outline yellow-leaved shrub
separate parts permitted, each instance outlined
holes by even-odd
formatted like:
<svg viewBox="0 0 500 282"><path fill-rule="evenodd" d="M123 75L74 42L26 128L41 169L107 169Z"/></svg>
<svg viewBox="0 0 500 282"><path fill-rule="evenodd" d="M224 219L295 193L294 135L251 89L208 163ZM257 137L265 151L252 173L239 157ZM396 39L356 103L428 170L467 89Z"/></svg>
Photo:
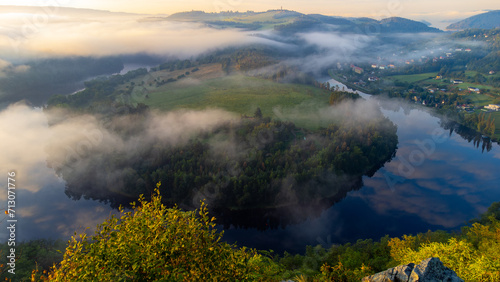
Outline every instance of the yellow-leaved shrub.
<svg viewBox="0 0 500 282"><path fill-rule="evenodd" d="M133 204L133 211L120 210L120 217L114 216L99 225L93 236L89 237L85 234L72 237L60 264L53 267L49 273L40 277L34 274L37 279L49 281L236 281L274 280L278 270L277 266L268 258L246 248L238 249L234 246L221 241L222 235L215 230L214 218L210 218L206 207L203 203L198 211L186 212L176 208L167 208L162 204L158 188L148 203L142 195L139 199L139 205Z"/></svg>
<svg viewBox="0 0 500 282"><path fill-rule="evenodd" d="M438 257L448 267L456 272L458 276L467 281L489 281L496 282L500 281L500 223L492 217L490 225L483 225L479 223L475 223L470 227L465 227L461 236L451 238L446 242L420 242L418 236L403 236L402 240L398 238L393 238L389 243L391 250L391 257L400 264L417 263L430 257Z"/></svg>

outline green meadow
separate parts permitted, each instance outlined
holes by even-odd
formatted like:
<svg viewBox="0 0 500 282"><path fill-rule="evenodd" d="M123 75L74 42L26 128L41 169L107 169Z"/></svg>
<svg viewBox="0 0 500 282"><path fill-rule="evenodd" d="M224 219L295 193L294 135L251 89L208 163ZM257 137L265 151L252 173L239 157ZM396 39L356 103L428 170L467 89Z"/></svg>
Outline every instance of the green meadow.
<svg viewBox="0 0 500 282"><path fill-rule="evenodd" d="M398 80L402 82L413 83L423 81L429 79L429 77L432 77L434 79L437 75L437 73L421 73L421 74L401 75L388 76L387 78L392 80L394 81Z"/></svg>
<svg viewBox="0 0 500 282"><path fill-rule="evenodd" d="M201 81L187 77L175 82L167 84L151 91L145 99L141 101L152 108L163 110L217 108L244 115L252 116L259 106L264 116L276 117L272 109L294 109L300 111L313 111L315 107L328 106L329 92L316 87L298 84L287 84L274 82L269 80L241 75L231 75Z"/></svg>

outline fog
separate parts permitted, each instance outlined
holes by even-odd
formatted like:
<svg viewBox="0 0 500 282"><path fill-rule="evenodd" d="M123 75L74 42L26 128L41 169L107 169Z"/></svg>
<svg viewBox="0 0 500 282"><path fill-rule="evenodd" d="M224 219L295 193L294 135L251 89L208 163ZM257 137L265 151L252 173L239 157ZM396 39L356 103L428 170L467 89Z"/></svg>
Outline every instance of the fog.
<svg viewBox="0 0 500 282"><path fill-rule="evenodd" d="M80 201L90 213L72 207L73 202L62 200L66 177L85 180L90 172L98 185L89 189L105 187L114 193L128 194L120 190L130 171L128 165L112 164L106 160L111 156L130 162L146 162L144 155L154 153L157 144L171 146L184 145L192 136L210 131L223 123L239 123L239 115L218 109L195 111L152 112L144 116L132 115L118 115L112 118L87 114L78 114L63 110L44 110L31 107L23 103L16 103L0 112L0 141L2 148L0 159L0 171L16 170L23 200L19 215L34 225L25 228L34 234L51 228L51 222L58 222L51 232L66 236L77 228L91 226L103 219L111 209L107 206L89 201ZM146 21L142 15L88 11L80 13L70 9L55 9L31 8L23 11L2 9L0 16L3 26L0 30L0 77L28 71L26 61L52 57L128 55L140 53L181 58L191 58L208 51L249 44L267 44L297 56L285 60L287 64L298 66L301 70L316 73L337 63L371 63L379 57L393 58L395 53L400 61L418 58L432 52L442 52L458 43L450 41L437 45L431 41L437 34L390 35L391 41L387 43L376 34L347 34L314 32L285 37L270 31L255 33L232 29L214 29L200 24L162 21ZM274 108L274 115L280 120L298 120L319 126L348 117L350 122L365 124L380 114L377 105L360 99L343 103L335 108L306 103L292 108ZM210 144L214 159L229 155L236 159L244 158L247 152L232 140L215 140ZM397 53L397 47L417 40L429 40L428 48L405 54ZM290 200L297 196L285 190L289 178L284 181L280 197ZM41 207L40 202L55 201L54 207L48 210ZM229 165L226 173L237 175L241 171ZM189 78L180 82L192 85L203 83ZM327 174L324 178L327 184L337 181ZM0 201L5 202L7 194L0 194ZM6 183L0 183L0 187L5 191ZM396 40L402 45L392 46Z"/></svg>
<svg viewBox="0 0 500 282"><path fill-rule="evenodd" d="M190 57L219 47L234 46L267 40L250 36L246 33L229 29L219 30L210 28L202 24L164 21L147 21L145 15L114 13L51 7L47 8L35 8L1 9L0 16L3 27L0 31L0 53L4 60L16 61L31 58L78 55L83 56L101 56L125 54L146 53L161 55L175 55L181 57Z"/></svg>
<svg viewBox="0 0 500 282"><path fill-rule="evenodd" d="M131 161L141 158L141 152L157 143L175 145L184 143L195 134L210 130L220 124L234 119L236 115L219 110L189 111L181 111L165 113L153 113L138 121L136 116L120 116L104 123L98 117L90 115L76 115L60 110L43 112L39 109L35 109L23 104L19 103L11 106L0 113L0 139L5 150L0 157L0 167L1 171L18 170L18 179L23 184L23 188L32 192L36 192L49 182L53 181L54 171L47 168L47 164L53 168L60 169L64 172L85 173L90 165L95 165L96 161L103 161L101 156L113 152L126 155ZM0 199L5 200L7 195L1 194Z"/></svg>

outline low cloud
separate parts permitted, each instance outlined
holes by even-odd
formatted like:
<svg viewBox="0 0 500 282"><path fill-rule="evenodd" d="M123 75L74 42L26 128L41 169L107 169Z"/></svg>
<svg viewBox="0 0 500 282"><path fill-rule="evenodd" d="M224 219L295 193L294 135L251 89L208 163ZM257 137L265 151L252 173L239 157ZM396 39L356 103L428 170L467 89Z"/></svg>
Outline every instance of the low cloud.
<svg viewBox="0 0 500 282"><path fill-rule="evenodd" d="M208 131L220 124L235 119L233 114L219 110L189 111L181 111L165 113L152 113L144 117L130 116L121 116L104 122L94 115L76 115L63 111L43 111L19 103L10 106L0 113L0 125L2 129L0 136L4 150L0 157L0 171L18 171L18 181L23 184L23 189L34 193L58 179L54 170L47 167L62 169L63 173L85 171L91 166L104 161L104 155L113 152L117 155L122 155L132 161L141 159L141 153L154 147L155 143L166 144L173 146L184 143L195 134ZM6 194L2 194L0 200L6 199Z"/></svg>
<svg viewBox="0 0 500 282"><path fill-rule="evenodd" d="M9 74L15 74L22 73L28 71L30 67L26 65L19 65L15 66L11 63L5 60L0 59L0 78L7 76Z"/></svg>
<svg viewBox="0 0 500 282"><path fill-rule="evenodd" d="M181 57L188 57L221 47L234 46L255 42L265 41L264 39L250 36L246 33L231 29L213 29L202 24L194 23L162 21L143 21L143 15L108 13L104 12L75 14L73 10L61 9L45 10L41 9L27 9L21 13L7 10L0 13L0 19L5 28L0 31L0 53L5 57L16 58L77 55L84 56L101 56L125 54L133 54L142 52L159 55L175 55Z"/></svg>

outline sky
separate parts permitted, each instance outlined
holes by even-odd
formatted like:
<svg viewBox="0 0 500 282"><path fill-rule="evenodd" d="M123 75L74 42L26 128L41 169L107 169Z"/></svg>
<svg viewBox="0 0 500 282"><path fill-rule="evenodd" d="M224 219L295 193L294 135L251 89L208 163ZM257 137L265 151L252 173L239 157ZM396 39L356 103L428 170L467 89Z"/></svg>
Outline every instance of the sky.
<svg viewBox="0 0 500 282"><path fill-rule="evenodd" d="M146 1L124 0L17 0L7 1L3 0L0 5L60 6L96 9L120 12L156 14L170 14L183 11L202 10L208 12L231 11L263 11L282 8L308 14L315 13L337 16L352 16L356 17L365 16L380 20L387 17L398 16L418 20L427 20L437 27L443 27L446 25L440 21L449 23L489 10L500 9L500 1L494 0L460 0L456 1L446 0L439 1L429 0L353 0L349 1L339 0L290 0L286 1L252 0L184 0L166 1L154 0Z"/></svg>

